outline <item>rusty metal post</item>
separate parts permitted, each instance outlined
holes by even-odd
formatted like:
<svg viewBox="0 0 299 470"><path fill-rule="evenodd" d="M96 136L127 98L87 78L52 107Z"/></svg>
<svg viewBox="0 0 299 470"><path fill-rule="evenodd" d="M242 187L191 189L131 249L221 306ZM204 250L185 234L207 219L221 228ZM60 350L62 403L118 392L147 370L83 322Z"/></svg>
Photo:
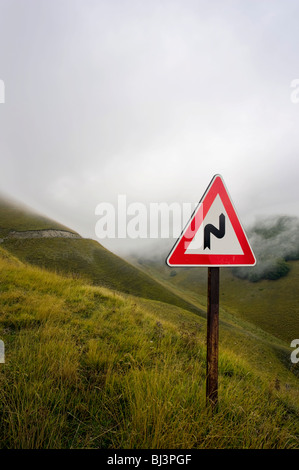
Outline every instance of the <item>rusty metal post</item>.
<svg viewBox="0 0 299 470"><path fill-rule="evenodd" d="M219 330L219 275L220 267L208 267L208 297L207 320L207 366L206 389L206 398L207 406L211 406L213 411L216 410L218 403L218 352Z"/></svg>

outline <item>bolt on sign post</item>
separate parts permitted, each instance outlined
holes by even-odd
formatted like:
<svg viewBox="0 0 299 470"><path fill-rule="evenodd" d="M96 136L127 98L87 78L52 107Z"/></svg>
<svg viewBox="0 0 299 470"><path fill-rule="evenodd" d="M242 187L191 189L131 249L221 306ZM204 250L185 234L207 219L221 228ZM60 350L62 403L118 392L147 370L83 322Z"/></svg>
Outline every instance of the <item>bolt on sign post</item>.
<svg viewBox="0 0 299 470"><path fill-rule="evenodd" d="M211 405L213 410L217 409L218 401L218 353L219 331L219 295L220 267L245 266L252 266L256 264L256 260L245 233L221 176L216 174L212 180L186 226L166 259L166 263L171 267L208 267L207 338L207 361L206 394L207 405Z"/></svg>

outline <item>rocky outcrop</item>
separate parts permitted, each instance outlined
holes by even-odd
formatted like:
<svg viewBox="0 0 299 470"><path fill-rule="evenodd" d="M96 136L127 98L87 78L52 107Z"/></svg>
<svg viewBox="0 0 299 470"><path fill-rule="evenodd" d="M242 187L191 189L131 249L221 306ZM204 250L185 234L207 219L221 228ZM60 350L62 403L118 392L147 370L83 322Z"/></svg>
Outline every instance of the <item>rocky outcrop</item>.
<svg viewBox="0 0 299 470"><path fill-rule="evenodd" d="M17 231L11 231L6 238L7 239L20 239L45 238L64 238L81 239L82 237L78 234L71 232L63 230L47 229L43 230L39 230Z"/></svg>

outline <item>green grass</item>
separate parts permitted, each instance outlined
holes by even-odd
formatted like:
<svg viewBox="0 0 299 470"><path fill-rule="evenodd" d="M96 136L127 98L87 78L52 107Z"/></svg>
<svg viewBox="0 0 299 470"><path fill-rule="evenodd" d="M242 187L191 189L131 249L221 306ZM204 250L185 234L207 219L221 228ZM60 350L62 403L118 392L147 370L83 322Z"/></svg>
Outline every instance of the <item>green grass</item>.
<svg viewBox="0 0 299 470"><path fill-rule="evenodd" d="M106 288L86 284L80 279L71 279L21 262L2 249L0 253L0 338L4 340L6 348L6 364L0 364L0 448L172 448L298 448L299 415L298 378L282 364L267 338L259 337L260 332L257 328L249 331L233 318L220 328L219 394L220 400L218 413L212 415L205 405L205 320L192 312L161 302L116 293ZM271 360L273 369L269 381L269 369L261 370L257 357L261 360L261 355L266 362ZM259 348L259 354L250 354L253 343ZM237 344L233 350L232 337Z"/></svg>
<svg viewBox="0 0 299 470"><path fill-rule="evenodd" d="M94 240L57 239L6 239L0 246L0 338L5 342L6 364L0 364L0 448L287 448L298 448L299 416L298 367L290 362L290 340L295 339L298 324L297 297L299 262L290 263L290 273L284 279L254 283L234 278L228 269L221 270L219 389L219 410L213 416L205 404L206 347L206 269L176 269L176 275L166 266L143 264L141 270L112 254ZM69 229L1 199L0 204L0 237L6 237L10 230Z"/></svg>
<svg viewBox="0 0 299 470"><path fill-rule="evenodd" d="M229 268L221 268L220 275L220 305L238 318L256 325L271 334L284 341L289 345L291 341L299 336L299 261L288 261L290 271L287 276L276 280L262 280L258 282L252 282L234 277ZM191 301L202 308L206 309L207 285L207 268L176 268L176 276L171 276L172 269L160 263L143 263L141 267L150 275L162 282L164 286L181 296L187 301Z"/></svg>
<svg viewBox="0 0 299 470"><path fill-rule="evenodd" d="M191 302L186 301L134 266L115 255L94 240L84 239L45 238L23 239L4 239L0 246L21 260L47 269L83 279L96 285L102 285L114 290L142 297L159 300L179 306L203 315L201 310ZM6 237L10 231L15 230L19 231L30 230L55 229L71 230L29 210L16 203L0 198L0 237Z"/></svg>
<svg viewBox="0 0 299 470"><path fill-rule="evenodd" d="M6 240L2 245L5 249L23 261L55 271L76 277L80 277L87 281L97 285L101 285L117 291L151 299L156 299L182 307L198 313L202 313L198 307L180 297L143 272L106 249L97 242L89 239L74 239L52 238L50 239L32 239L16 240L14 239Z"/></svg>

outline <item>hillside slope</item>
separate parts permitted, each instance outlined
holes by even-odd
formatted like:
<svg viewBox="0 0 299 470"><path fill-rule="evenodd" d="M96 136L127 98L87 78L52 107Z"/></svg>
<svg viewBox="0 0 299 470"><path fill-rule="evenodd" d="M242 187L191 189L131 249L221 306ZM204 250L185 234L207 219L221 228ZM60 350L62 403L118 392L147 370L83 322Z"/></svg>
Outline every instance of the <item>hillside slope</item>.
<svg viewBox="0 0 299 470"><path fill-rule="evenodd" d="M233 275L230 268L221 268L220 275L220 306L232 313L237 317L260 327L265 331L290 344L292 340L299 337L299 261L288 261L289 271L288 275L276 280L261 280L257 282L251 282L246 279L239 279ZM207 286L207 268L169 268L165 263L145 261L139 264L137 260L133 261L138 266L151 276L163 283L165 287L171 289L186 300L191 300L202 308L206 310Z"/></svg>
<svg viewBox="0 0 299 470"><path fill-rule="evenodd" d="M14 201L0 194L0 238L5 237L12 231L44 230L48 229L61 230L66 230L72 233L76 233L76 232L40 214L35 212L30 208L29 208L18 201Z"/></svg>
<svg viewBox="0 0 299 470"><path fill-rule="evenodd" d="M162 301L186 308L192 311L203 314L198 307L189 302L185 301L140 270L109 251L96 241L82 238L72 230L31 211L27 208L4 199L0 199L0 232L1 246L20 259L29 263L74 276L79 276L94 284L105 286L118 291L143 297ZM51 232L47 237L41 236L35 237L32 230L40 235L41 230ZM52 231L64 231L58 236ZM71 238L64 237L68 232ZM27 234L31 233L30 238Z"/></svg>
<svg viewBox="0 0 299 470"><path fill-rule="evenodd" d="M298 379L284 367L269 343L262 338L258 329L251 332L235 321L220 329L221 342L219 366L219 410L213 417L205 405L205 320L199 316L175 306L160 302L116 294L108 289L84 284L82 280L67 278L39 268L24 264L0 247L0 338L5 342L6 364L0 364L0 448L148 448L152 449L209 448L298 448L299 418Z"/></svg>

